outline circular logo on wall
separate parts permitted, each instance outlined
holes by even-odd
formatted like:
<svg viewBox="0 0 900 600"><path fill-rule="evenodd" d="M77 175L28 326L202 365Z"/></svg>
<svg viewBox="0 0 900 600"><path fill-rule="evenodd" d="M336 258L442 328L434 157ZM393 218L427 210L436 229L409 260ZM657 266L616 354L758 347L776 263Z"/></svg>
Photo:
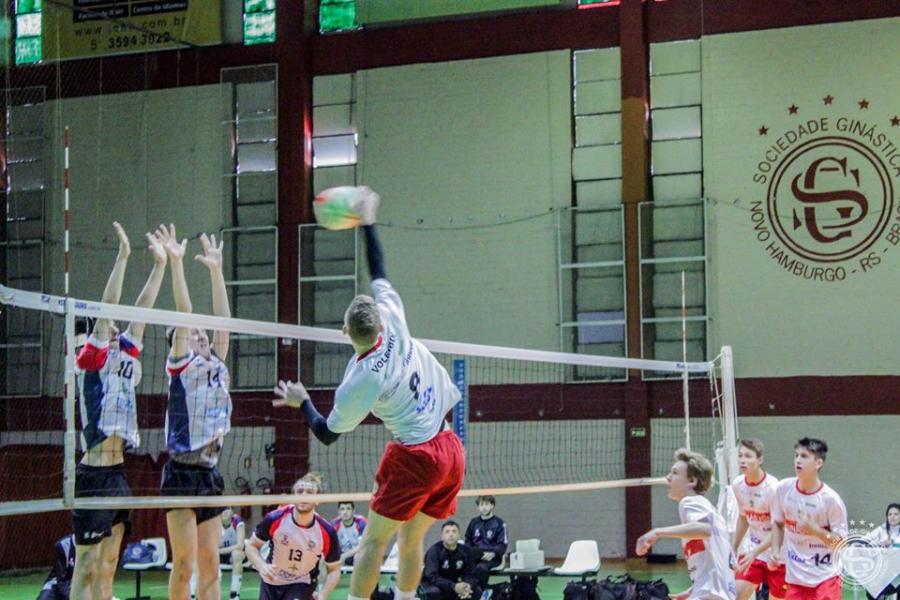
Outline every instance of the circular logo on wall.
<svg viewBox="0 0 900 600"><path fill-rule="evenodd" d="M892 138L900 138L900 119L897 115L879 121L850 116L825 116L799 121L799 106L793 105L786 111L795 124L769 139L769 128L764 125L757 132L769 144L757 166L752 180L762 186L760 197L752 202L750 217L755 237L765 248L771 258L792 275L815 281L842 281L850 276L871 271L881 264L889 252L900 243L900 148ZM869 111L869 101L856 102L861 112ZM827 95L822 101L827 106L832 106L835 98Z"/></svg>

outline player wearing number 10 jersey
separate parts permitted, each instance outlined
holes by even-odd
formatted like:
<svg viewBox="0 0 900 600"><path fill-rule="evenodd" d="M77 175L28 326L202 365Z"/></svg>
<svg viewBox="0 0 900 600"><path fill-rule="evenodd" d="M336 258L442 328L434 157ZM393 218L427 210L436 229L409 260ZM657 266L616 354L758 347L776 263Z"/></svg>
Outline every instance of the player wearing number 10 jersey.
<svg viewBox="0 0 900 600"><path fill-rule="evenodd" d="M317 438L325 444L333 443L341 433L352 431L371 413L382 420L395 437L387 446L375 477L376 488L370 505L369 524L356 557L348 600L370 598L378 579L380 564L388 543L397 532L400 561L396 584L399 600L413 599L421 574L424 535L435 520L449 518L456 510L456 496L462 485L464 470L464 452L460 441L447 426L444 415L460 400L460 394L445 370L423 344L411 337L400 296L386 278L380 246L373 226L378 196L370 190L356 209L361 216L374 297L357 296L346 311L343 332L348 335L356 353L347 366L342 383L336 391L334 407L326 420L317 412L301 383L281 382L275 392L281 399L274 402L276 406L288 405L301 408Z"/></svg>
<svg viewBox="0 0 900 600"><path fill-rule="evenodd" d="M824 463L828 448L824 441L805 437L795 444L795 469L798 477L780 480L771 509L772 519L776 524L772 531L771 563L775 560L784 541L787 589L786 600L840 600L842 596L839 571L833 555L836 547L848 534L847 510L841 498L834 490L819 479L818 473Z"/></svg>

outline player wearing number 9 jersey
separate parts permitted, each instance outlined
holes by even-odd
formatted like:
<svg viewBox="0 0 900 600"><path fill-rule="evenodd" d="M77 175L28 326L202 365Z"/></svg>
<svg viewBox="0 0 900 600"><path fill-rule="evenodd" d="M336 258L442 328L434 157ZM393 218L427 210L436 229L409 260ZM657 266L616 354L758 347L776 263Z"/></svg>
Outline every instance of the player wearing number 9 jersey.
<svg viewBox="0 0 900 600"><path fill-rule="evenodd" d="M824 463L828 448L824 441L804 437L795 444L795 469L797 477L780 480L771 508L771 516L776 525L773 529L770 562L776 560L783 543L785 551L786 577L787 585L786 600L840 600L842 596L840 575L834 555L835 548L848 534L847 510L841 498L834 490L819 479L818 473Z"/></svg>
<svg viewBox="0 0 900 600"><path fill-rule="evenodd" d="M381 561L388 543L398 531L400 563L396 582L400 600L413 597L421 575L424 535L435 520L448 518L456 512L456 496L462 485L465 461L461 442L447 426L445 415L462 397L446 371L424 345L410 336L403 304L399 295L386 278L380 245L373 225L379 196L370 191L357 208L362 218L373 296L356 296L346 311L343 332L348 335L356 353L347 366L342 383L336 391L334 407L326 419L319 414L301 383L281 382L275 392L281 399L273 402L277 406L301 407L316 438L327 444L333 443L341 433L353 431L370 413L381 419L396 438L387 445L375 477L375 489L370 506L369 524L355 559L349 600L368 598L376 585Z"/></svg>

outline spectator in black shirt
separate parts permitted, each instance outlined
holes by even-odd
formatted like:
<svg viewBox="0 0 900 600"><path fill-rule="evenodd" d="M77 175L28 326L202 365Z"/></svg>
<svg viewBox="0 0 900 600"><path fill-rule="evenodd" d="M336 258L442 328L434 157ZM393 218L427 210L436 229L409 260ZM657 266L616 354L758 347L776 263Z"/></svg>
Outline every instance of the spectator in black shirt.
<svg viewBox="0 0 900 600"><path fill-rule="evenodd" d="M491 570L501 564L503 557L507 550L508 542L507 528L505 522L493 513L496 503L495 496L480 496L475 499L480 515L471 520L465 534L465 542L472 550L477 560L476 571L480 587L485 588L488 582Z"/></svg>
<svg viewBox="0 0 900 600"><path fill-rule="evenodd" d="M476 559L467 547L459 543L460 528L457 522L448 521L443 524L441 533L442 540L434 544L426 553L421 592L428 600L478 600L481 596L481 588L478 584L475 569Z"/></svg>

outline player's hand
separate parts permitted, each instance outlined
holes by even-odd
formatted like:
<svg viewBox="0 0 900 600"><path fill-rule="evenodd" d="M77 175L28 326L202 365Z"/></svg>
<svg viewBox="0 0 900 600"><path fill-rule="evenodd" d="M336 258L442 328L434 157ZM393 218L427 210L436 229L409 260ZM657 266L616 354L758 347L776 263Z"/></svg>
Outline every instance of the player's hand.
<svg viewBox="0 0 900 600"><path fill-rule="evenodd" d="M490 561L494 559L496 553L492 552L488 551L489 552L484 552L482 555L482 560Z"/></svg>
<svg viewBox="0 0 900 600"><path fill-rule="evenodd" d="M735 571L737 573L745 572L756 559L756 555L752 552L739 556L736 564Z"/></svg>
<svg viewBox="0 0 900 600"><path fill-rule="evenodd" d="M454 589L456 593L459 598L466 599L471 596L471 588L468 583L464 582L460 582L455 584Z"/></svg>
<svg viewBox="0 0 900 600"><path fill-rule="evenodd" d="M128 237L122 226L117 222L113 222L113 226L119 241L117 260L126 260L130 255L130 250L131 252L130 243Z"/></svg>
<svg viewBox="0 0 900 600"><path fill-rule="evenodd" d="M268 563L264 563L262 567L257 569L258 572L261 578L276 579L277 574L273 565Z"/></svg>
<svg viewBox="0 0 900 600"><path fill-rule="evenodd" d="M309 399L309 395L302 383L280 380L273 392L279 397L272 402L274 407L278 407L287 406L295 408L299 408L304 401Z"/></svg>
<svg viewBox="0 0 900 600"><path fill-rule="evenodd" d="M636 542L635 548L635 552L638 556L642 556L646 555L657 540L658 536L654 530L650 530L639 538Z"/></svg>
<svg viewBox="0 0 900 600"><path fill-rule="evenodd" d="M212 270L217 269L221 269L223 265L223 241L216 242L216 238L214 234L208 237L204 232L200 237L200 241L203 248L204 254L195 256L195 260L199 261L208 268Z"/></svg>
<svg viewBox="0 0 900 600"><path fill-rule="evenodd" d="M767 561L767 566L770 570L774 571L778 569L780 565L777 555L774 551L770 551L770 554Z"/></svg>
<svg viewBox="0 0 900 600"><path fill-rule="evenodd" d="M166 265L168 257L162 241L155 233L146 233L146 238L148 242L148 249L152 255L156 264L162 266Z"/></svg>
<svg viewBox="0 0 900 600"><path fill-rule="evenodd" d="M365 186L360 187L366 192L361 195L359 199L354 206L353 209L360 217L363 225L372 225L376 223L377 216L377 212L380 202L380 197L378 193Z"/></svg>
<svg viewBox="0 0 900 600"><path fill-rule="evenodd" d="M177 240L177 236L174 224L170 224L168 228L162 223L158 228L155 234L161 241L169 258L173 260L182 260L185 254L187 243L187 239L183 240L179 243Z"/></svg>

